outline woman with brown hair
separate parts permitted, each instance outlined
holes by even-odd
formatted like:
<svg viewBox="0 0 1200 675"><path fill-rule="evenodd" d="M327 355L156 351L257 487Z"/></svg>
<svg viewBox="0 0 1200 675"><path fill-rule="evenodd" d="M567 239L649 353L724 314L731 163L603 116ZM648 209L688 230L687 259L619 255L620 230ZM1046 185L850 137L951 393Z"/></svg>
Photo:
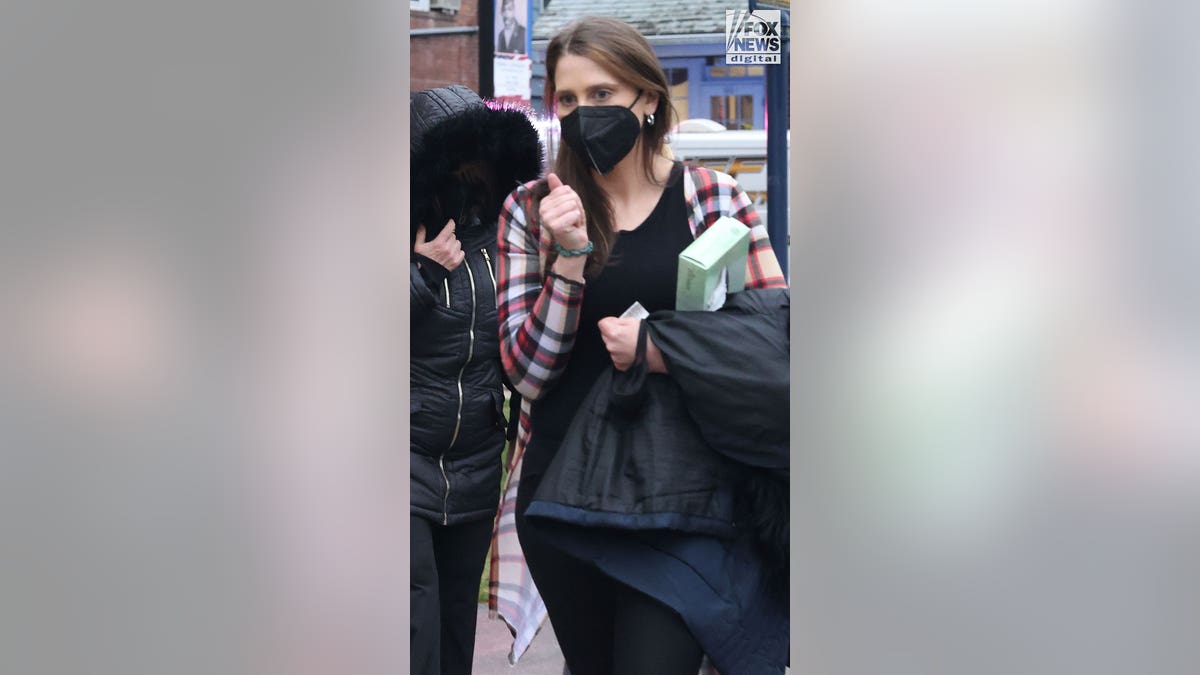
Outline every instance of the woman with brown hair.
<svg viewBox="0 0 1200 675"><path fill-rule="evenodd" d="M787 288L764 227L746 194L725 174L672 161L663 152L673 115L666 76L651 47L631 26L609 18L586 18L564 28L548 45L546 96L561 122L562 140L553 172L512 192L500 217L498 305L502 364L523 399L516 455L521 464L516 513L521 546L572 675L695 674L705 653L724 675L782 673L787 651L786 598L768 590L754 547L732 527L725 537L670 527L657 530L619 531L603 528L576 528L601 547L584 554L564 548L564 540L525 515L539 484L592 385L607 369L627 370L636 359L641 319L618 318L635 300L651 313L674 308L679 253L722 215L736 218L752 230L745 285L754 289ZM652 339L645 342L644 359L653 378L669 372L661 352ZM713 485L714 493L727 494L727 485ZM671 485L650 487L670 495Z"/></svg>

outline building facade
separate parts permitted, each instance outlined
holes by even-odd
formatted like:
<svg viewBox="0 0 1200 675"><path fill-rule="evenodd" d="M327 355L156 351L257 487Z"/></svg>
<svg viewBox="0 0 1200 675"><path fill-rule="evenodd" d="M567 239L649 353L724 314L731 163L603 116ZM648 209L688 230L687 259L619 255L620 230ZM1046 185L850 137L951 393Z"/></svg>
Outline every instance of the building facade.
<svg viewBox="0 0 1200 675"><path fill-rule="evenodd" d="M542 112L545 71L544 61L546 46L553 35L572 21L585 16L610 16L630 23L647 38L662 63L672 90L672 101L680 120L695 118L710 119L731 130L765 129L765 66L726 66L725 61L725 10L746 8L746 3L724 0L550 0L538 14L533 32L534 66L534 109Z"/></svg>
<svg viewBox="0 0 1200 675"><path fill-rule="evenodd" d="M440 2L436 0L410 1L410 86L413 91L455 84L465 85L476 92L480 92L480 5L486 13L492 11L492 0L458 0L454 2Z"/></svg>

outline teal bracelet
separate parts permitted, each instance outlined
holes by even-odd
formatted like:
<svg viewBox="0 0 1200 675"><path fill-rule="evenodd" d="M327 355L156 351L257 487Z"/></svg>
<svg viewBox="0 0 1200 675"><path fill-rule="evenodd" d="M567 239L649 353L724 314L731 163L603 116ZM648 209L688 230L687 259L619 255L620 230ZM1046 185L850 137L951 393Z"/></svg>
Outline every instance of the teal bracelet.
<svg viewBox="0 0 1200 675"><path fill-rule="evenodd" d="M554 245L554 249L559 256L573 257L585 255L593 251L594 247L593 242L589 241L584 248L576 249L566 249L557 243Z"/></svg>

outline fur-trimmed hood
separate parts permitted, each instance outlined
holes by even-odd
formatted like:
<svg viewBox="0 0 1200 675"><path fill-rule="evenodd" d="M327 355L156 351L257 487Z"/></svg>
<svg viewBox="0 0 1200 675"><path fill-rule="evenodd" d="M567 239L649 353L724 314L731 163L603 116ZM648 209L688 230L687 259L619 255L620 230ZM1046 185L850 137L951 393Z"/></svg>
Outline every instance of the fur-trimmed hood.
<svg viewBox="0 0 1200 675"><path fill-rule="evenodd" d="M525 114L515 110L490 108L469 88L459 85L417 92L410 99L411 135L411 231L414 238L418 225L425 224L428 239L434 237L451 217L457 222L460 237L474 226L495 224L505 198L516 187L540 176L542 167L542 149L536 130Z"/></svg>

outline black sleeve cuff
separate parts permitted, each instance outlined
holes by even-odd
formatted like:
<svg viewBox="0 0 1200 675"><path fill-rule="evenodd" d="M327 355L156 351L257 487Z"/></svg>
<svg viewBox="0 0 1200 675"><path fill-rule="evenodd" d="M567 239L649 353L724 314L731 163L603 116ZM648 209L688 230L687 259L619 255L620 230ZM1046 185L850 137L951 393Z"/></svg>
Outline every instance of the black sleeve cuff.
<svg viewBox="0 0 1200 675"><path fill-rule="evenodd" d="M435 289L440 286L449 274L448 270L438 263L414 251L411 255L411 260L419 264L419 269L422 276L431 289Z"/></svg>
<svg viewBox="0 0 1200 675"><path fill-rule="evenodd" d="M552 271L547 274L547 278L555 278L567 284L581 289L585 287L585 282L568 278Z"/></svg>

